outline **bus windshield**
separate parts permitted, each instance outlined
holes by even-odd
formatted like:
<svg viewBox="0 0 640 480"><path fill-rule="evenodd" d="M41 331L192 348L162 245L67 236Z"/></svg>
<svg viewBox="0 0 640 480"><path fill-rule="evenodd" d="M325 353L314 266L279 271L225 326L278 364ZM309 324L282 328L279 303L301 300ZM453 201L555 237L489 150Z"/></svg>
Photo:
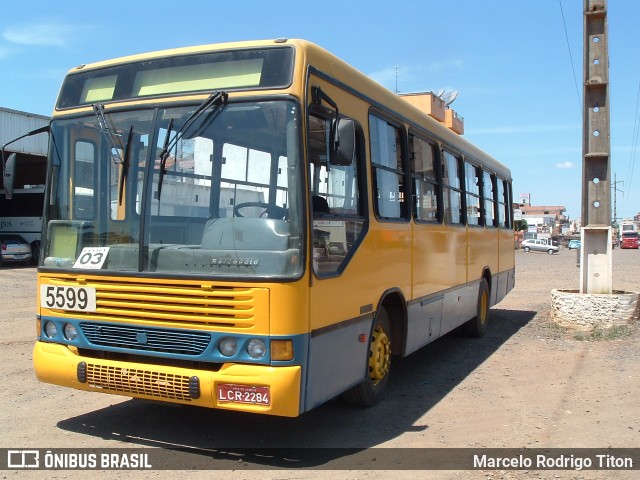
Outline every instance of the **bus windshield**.
<svg viewBox="0 0 640 480"><path fill-rule="evenodd" d="M199 105L114 112L94 107L96 114L53 121L47 198L44 222L46 227L41 266L56 269L82 269L118 272L146 272L233 277L265 277L294 278L302 272L302 185L299 106L292 101L274 100L261 102L219 102L196 115Z"/></svg>

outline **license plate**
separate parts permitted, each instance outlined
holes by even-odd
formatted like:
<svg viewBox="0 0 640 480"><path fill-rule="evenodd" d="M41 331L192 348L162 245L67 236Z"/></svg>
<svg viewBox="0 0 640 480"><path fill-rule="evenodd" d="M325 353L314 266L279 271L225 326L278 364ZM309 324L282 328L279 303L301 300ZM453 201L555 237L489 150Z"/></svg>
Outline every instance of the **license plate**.
<svg viewBox="0 0 640 480"><path fill-rule="evenodd" d="M218 401L222 403L239 403L243 404L270 405L270 391L269 387L228 384L218 384L217 389L218 397Z"/></svg>
<svg viewBox="0 0 640 480"><path fill-rule="evenodd" d="M40 294L40 306L50 309L59 309L69 311L73 311L96 312L96 289L92 287L70 287L47 285L41 285Z"/></svg>

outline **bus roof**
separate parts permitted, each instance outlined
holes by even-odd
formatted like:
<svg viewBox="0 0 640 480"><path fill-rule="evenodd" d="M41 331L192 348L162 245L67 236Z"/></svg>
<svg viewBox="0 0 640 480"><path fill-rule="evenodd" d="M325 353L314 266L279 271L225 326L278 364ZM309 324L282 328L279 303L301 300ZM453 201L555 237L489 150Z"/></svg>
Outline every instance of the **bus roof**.
<svg viewBox="0 0 640 480"><path fill-rule="evenodd" d="M274 39L276 40L263 40L251 41L231 42L174 48L143 53L109 59L80 65L69 70L68 74L76 73L80 70L88 70L101 68L144 60L201 53L256 47L266 47L291 43L287 40Z"/></svg>
<svg viewBox="0 0 640 480"><path fill-rule="evenodd" d="M330 80L341 85L385 111L412 125L416 130L424 132L466 156L474 159L507 180L511 180L511 173L506 166L422 111L333 54L313 43L302 39L274 39L268 40L233 42L184 47L138 54L81 65L70 70L67 75L129 63L175 56L182 56L203 53L243 49L291 46L296 50L296 72L306 74L306 65L312 66L313 70L324 75Z"/></svg>

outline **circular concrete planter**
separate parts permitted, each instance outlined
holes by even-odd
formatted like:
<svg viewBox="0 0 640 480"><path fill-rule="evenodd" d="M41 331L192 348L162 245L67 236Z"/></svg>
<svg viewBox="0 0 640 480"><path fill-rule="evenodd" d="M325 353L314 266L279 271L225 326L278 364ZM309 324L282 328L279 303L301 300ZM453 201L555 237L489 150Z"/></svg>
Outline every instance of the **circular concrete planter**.
<svg viewBox="0 0 640 480"><path fill-rule="evenodd" d="M638 292L631 292L615 291L611 294L580 294L578 290L551 290L552 304L551 312L553 321L561 325L582 330L592 330L596 327L606 328L628 324L639 319L640 311L638 301L639 296Z"/></svg>

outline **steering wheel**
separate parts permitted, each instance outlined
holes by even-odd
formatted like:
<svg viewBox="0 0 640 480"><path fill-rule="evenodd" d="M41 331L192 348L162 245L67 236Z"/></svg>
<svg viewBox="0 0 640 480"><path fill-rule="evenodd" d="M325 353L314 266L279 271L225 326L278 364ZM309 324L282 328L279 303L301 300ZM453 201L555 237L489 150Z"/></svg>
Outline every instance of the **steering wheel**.
<svg viewBox="0 0 640 480"><path fill-rule="evenodd" d="M287 209L279 206L270 204L263 202L255 201L257 202L247 202L236 204L233 209L234 216L239 217L243 217L243 215L238 211L245 208L254 207L264 208L264 211L259 215L260 219L264 217L272 219L279 219L286 220L288 214Z"/></svg>

